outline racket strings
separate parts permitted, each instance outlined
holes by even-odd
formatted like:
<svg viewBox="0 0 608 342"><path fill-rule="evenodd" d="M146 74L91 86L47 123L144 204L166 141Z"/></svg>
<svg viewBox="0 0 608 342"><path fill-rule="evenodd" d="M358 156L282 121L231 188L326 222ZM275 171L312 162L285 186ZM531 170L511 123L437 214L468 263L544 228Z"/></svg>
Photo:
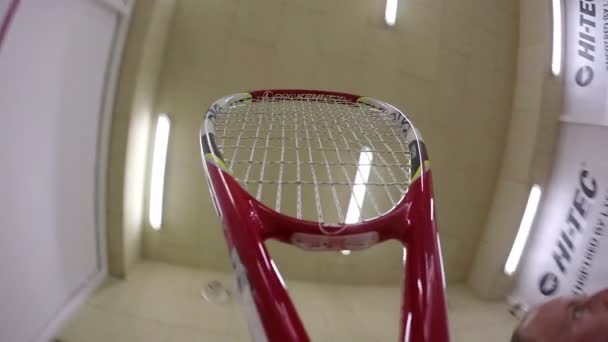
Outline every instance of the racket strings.
<svg viewBox="0 0 608 342"><path fill-rule="evenodd" d="M368 105L343 101L310 99L298 100L265 98L256 101L242 102L224 108L218 113L215 123L215 139L229 170L245 189L263 203L283 214L327 224L356 223L379 216L393 208L404 195L409 184L410 174L409 152L402 131L387 112Z"/></svg>

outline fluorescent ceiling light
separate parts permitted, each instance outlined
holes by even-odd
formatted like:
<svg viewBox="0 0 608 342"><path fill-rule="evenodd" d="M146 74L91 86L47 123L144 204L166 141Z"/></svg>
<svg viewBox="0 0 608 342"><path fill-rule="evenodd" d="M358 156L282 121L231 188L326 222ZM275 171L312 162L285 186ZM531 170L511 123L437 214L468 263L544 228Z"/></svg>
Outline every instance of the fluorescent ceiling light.
<svg viewBox="0 0 608 342"><path fill-rule="evenodd" d="M552 0L553 29L552 56L552 65L551 67L553 75L556 76L560 75L562 67L562 48L563 40L562 42L563 27L562 0Z"/></svg>
<svg viewBox="0 0 608 342"><path fill-rule="evenodd" d="M345 221L345 223L356 223L360 221L361 214L360 211L363 205L366 191L366 184L369 178L373 158L373 154L368 148L364 148L359 157L358 165L354 183L350 200Z"/></svg>
<svg viewBox="0 0 608 342"><path fill-rule="evenodd" d="M394 26L396 22L397 7L398 1L399 0L387 0L385 12L385 21L388 26Z"/></svg>
<svg viewBox="0 0 608 342"><path fill-rule="evenodd" d="M163 197L167 150L169 137L170 123L169 117L165 114L160 114L158 118L157 123L154 143L152 171L150 187L149 220L151 227L156 230L160 230L162 219Z"/></svg>
<svg viewBox="0 0 608 342"><path fill-rule="evenodd" d="M542 191L539 185L534 185L531 190L529 196L525 210L513 245L504 268L505 273L510 276L516 271L531 229L537 211L541 196Z"/></svg>

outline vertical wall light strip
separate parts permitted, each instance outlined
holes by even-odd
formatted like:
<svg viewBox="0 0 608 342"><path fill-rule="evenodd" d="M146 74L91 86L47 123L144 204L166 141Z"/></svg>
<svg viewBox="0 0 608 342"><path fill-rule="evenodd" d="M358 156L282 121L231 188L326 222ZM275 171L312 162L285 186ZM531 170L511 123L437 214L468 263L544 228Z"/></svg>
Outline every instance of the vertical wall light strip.
<svg viewBox="0 0 608 342"><path fill-rule="evenodd" d="M516 270L523 252L526 243L528 239L529 235L538 207L542 193L542 191L539 185L534 185L531 189L523 216L513 245L504 268L505 274L511 276Z"/></svg>
<svg viewBox="0 0 608 342"><path fill-rule="evenodd" d="M373 153L368 148L364 148L359 157L357 170L351 196L345 220L345 223L355 223L360 221L360 208L362 208L366 190L366 184L369 178L373 157Z"/></svg>
<svg viewBox="0 0 608 342"><path fill-rule="evenodd" d="M157 123L154 144L152 170L150 187L149 218L150 225L153 229L158 230L161 228L162 219L163 197L167 150L169 137L170 123L168 115L164 114L160 114L158 118Z"/></svg>
<svg viewBox="0 0 608 342"><path fill-rule="evenodd" d="M387 0L385 12L385 21L388 26L394 26L396 22L396 18L397 10L398 0Z"/></svg>
<svg viewBox="0 0 608 342"><path fill-rule="evenodd" d="M552 52L552 65L551 67L553 75L556 76L560 75L562 67L563 43L563 19L562 0L552 0L553 31Z"/></svg>

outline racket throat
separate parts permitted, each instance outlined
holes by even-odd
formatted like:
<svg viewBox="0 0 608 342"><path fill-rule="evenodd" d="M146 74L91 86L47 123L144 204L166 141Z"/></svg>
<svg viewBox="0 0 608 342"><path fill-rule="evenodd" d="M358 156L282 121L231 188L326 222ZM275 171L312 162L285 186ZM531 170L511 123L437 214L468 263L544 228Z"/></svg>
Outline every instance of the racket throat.
<svg viewBox="0 0 608 342"><path fill-rule="evenodd" d="M380 241L380 235L376 232L366 232L355 234L334 236L328 235L301 233L293 233L290 240L292 244L302 249L310 251L330 251L353 250L359 250L368 248L376 244Z"/></svg>

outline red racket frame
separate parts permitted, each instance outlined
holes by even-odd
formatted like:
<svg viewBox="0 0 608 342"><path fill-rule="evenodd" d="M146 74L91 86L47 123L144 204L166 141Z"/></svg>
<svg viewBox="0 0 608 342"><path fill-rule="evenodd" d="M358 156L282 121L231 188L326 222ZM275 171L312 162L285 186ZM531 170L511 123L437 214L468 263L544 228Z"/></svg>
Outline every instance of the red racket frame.
<svg viewBox="0 0 608 342"><path fill-rule="evenodd" d="M348 242L365 236L374 238L367 244L375 244L391 239L399 240L407 249L402 295L399 341L414 342L449 342L449 338L443 266L434 212L432 177L424 144L418 136L413 143L419 152L411 164L417 166L412 171L413 178L405 196L392 210L383 216L356 224L349 224L347 229L337 229L338 233L329 236L322 231L335 230L335 227L322 229L319 223L297 219L276 212L255 199L231 175L217 158L210 158L209 153L217 152L213 136L203 127L201 137L203 157L211 193L217 210L223 221L224 233L237 275L238 290L249 288L258 317L251 317L261 323L267 342L302 342L310 340L282 281L275 270L275 266L264 243L268 239L276 239L295 246L294 236L305 234L318 239L327 250L355 249ZM291 96L339 96L355 103L361 97L349 94L303 90L263 90L249 93L254 100L269 94ZM216 115L218 106L225 105L225 101L218 100L206 115ZM399 112L405 120L412 124L403 113ZM222 155L215 153L220 159Z"/></svg>

